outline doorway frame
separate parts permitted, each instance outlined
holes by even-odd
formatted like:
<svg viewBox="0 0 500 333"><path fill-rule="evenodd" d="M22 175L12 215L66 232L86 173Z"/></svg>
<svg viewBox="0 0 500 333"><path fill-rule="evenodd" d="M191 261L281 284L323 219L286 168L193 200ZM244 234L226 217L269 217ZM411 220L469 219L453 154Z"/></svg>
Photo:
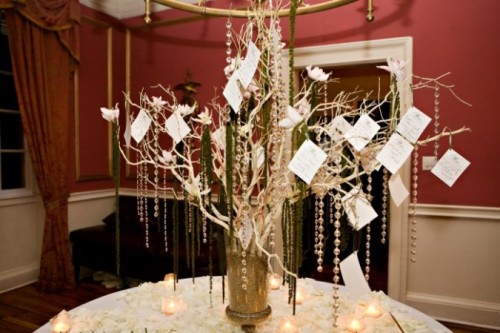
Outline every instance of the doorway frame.
<svg viewBox="0 0 500 333"><path fill-rule="evenodd" d="M295 48L294 51L294 62L295 82L298 82L298 76L300 71L308 66L329 67L386 62L389 57L407 62L404 68L405 77L410 77L412 73L413 57L413 39L408 37L395 38L354 42ZM388 294L391 298L404 302L406 298L409 256L409 244L408 221L409 202L407 198L399 207L394 204L390 204L390 213L388 269ZM406 187L410 189L410 167L411 163L408 159L398 172ZM411 104L412 96L410 89L404 89L400 96L401 109L404 113ZM285 86L289 86L289 66L283 66L282 74ZM283 50L283 64L289 64L289 50ZM335 70L332 75L335 77Z"/></svg>

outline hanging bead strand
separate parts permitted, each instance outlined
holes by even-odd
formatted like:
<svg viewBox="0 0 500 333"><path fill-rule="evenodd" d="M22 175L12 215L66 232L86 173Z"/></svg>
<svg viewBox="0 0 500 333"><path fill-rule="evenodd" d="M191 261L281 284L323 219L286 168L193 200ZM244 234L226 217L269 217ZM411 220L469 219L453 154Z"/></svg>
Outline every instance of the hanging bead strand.
<svg viewBox="0 0 500 333"><path fill-rule="evenodd" d="M434 134L437 135L439 134L439 124L440 126L439 120L440 116L439 99L440 95L439 90L439 85L436 84L434 88ZM435 140L434 143L434 155L437 162L439 150L439 140Z"/></svg>
<svg viewBox="0 0 500 333"><path fill-rule="evenodd" d="M370 275L371 253L371 223L369 223L368 225L367 223L365 230L366 230L365 257L365 278L368 282L369 281ZM371 173L369 173L367 177L367 184L366 188L367 192L367 197L370 203L371 203L373 199L372 192L373 187L372 186L372 181L373 181Z"/></svg>
<svg viewBox="0 0 500 333"><path fill-rule="evenodd" d="M164 238L165 252L168 252L168 234L167 227L168 225L167 221L168 211L167 202L168 202L167 198L167 194L166 173L166 168L164 168L163 171L163 180L162 178L163 184L163 218Z"/></svg>
<svg viewBox="0 0 500 333"><path fill-rule="evenodd" d="M411 203L411 219L410 242L410 262L416 262L417 233L417 222L416 211L417 207L418 183L418 159L419 155L418 150L418 146L416 144L413 152L412 175L412 180Z"/></svg>
<svg viewBox="0 0 500 333"><path fill-rule="evenodd" d="M317 272L323 272L323 261L324 253L323 249L324 245L323 243L324 237L324 201L323 203L324 196L320 196L316 195L315 206L315 249L314 253L316 254L317 258Z"/></svg>
<svg viewBox="0 0 500 333"><path fill-rule="evenodd" d="M232 32L231 28L232 28L231 18L229 17L226 23L226 30L227 28L226 35L226 48L227 46L226 53L226 62L229 66L230 65L232 61L231 56L232 51L231 47L232 41Z"/></svg>
<svg viewBox="0 0 500 333"><path fill-rule="evenodd" d="M387 168L383 168L382 199L382 209L381 216L382 214L381 220L382 224L381 225L381 242L382 244L386 244L387 231L387 227L388 205L388 193L389 195L388 183L389 177Z"/></svg>
<svg viewBox="0 0 500 333"><path fill-rule="evenodd" d="M341 233L340 229L341 225L340 219L342 215L341 210L342 206L341 201L341 196L339 192L334 195L331 193L330 201L334 204L334 248L333 252L334 256L333 265L334 263L333 272L333 295L334 317L334 327L338 327L338 313L340 305L339 280L340 282L340 257Z"/></svg>

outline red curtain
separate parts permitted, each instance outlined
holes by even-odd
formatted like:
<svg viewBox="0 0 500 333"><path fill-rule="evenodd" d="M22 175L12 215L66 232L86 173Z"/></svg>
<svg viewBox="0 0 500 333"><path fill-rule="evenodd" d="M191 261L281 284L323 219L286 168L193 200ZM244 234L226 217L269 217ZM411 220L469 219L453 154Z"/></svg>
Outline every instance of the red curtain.
<svg viewBox="0 0 500 333"><path fill-rule="evenodd" d="M23 127L35 174L46 212L38 286L42 291L55 291L75 286L68 233L68 163L69 117L72 107L70 103L73 84L72 74L76 64L78 51L78 25L79 5L77 0L29 0L23 1L13 1L12 8L6 11L8 34L14 77Z"/></svg>

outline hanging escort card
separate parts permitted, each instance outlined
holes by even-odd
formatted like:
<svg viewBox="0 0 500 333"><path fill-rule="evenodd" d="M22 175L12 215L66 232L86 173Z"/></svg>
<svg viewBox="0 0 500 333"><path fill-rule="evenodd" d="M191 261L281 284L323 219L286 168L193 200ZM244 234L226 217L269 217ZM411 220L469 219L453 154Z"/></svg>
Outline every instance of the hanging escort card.
<svg viewBox="0 0 500 333"><path fill-rule="evenodd" d="M243 100L243 94L238 84L237 75L238 77L237 71L232 74L232 75L228 81L224 89L223 94L224 96L235 113L238 113L241 104Z"/></svg>
<svg viewBox="0 0 500 333"><path fill-rule="evenodd" d="M237 75L239 80L244 88L247 89L250 83L253 78L258 65L261 53L257 46L252 42L250 42L247 50L247 54L237 71Z"/></svg>
<svg viewBox="0 0 500 333"><path fill-rule="evenodd" d="M435 165L431 172L435 175L450 187L452 186L459 177L470 164L470 162L464 158L455 151L453 149L449 149Z"/></svg>
<svg viewBox="0 0 500 333"><path fill-rule="evenodd" d="M220 126L218 129L211 133L212 140L213 140L219 149L224 150L225 150L226 144L226 130L224 126Z"/></svg>
<svg viewBox="0 0 500 333"><path fill-rule="evenodd" d="M396 206L400 206L403 201L409 196L409 193L402 181L400 176L399 173L394 175L390 178L388 183L391 197L396 205Z"/></svg>
<svg viewBox="0 0 500 333"><path fill-rule="evenodd" d="M376 159L380 162L393 174L395 174L403 164L410 155L414 147L407 141L403 137L396 133L394 133L389 140L376 157Z"/></svg>
<svg viewBox="0 0 500 333"><path fill-rule="evenodd" d="M351 130L352 126L343 116L336 116L333 120L331 124L329 129L329 133L333 141L340 141L342 140L344 135Z"/></svg>
<svg viewBox="0 0 500 333"><path fill-rule="evenodd" d="M396 131L403 136L412 143L415 143L432 119L415 107L411 107L406 113L401 120L397 126Z"/></svg>
<svg viewBox="0 0 500 333"><path fill-rule="evenodd" d="M150 126L152 121L150 117L148 116L147 112L142 109L141 109L139 113L133 122L130 129L131 135L137 143L141 143L140 142L143 138L147 132Z"/></svg>
<svg viewBox="0 0 500 333"><path fill-rule="evenodd" d="M307 139L300 147L295 154L293 158L289 163L288 168L305 182L309 184L318 170L326 159L327 155L324 151L311 141Z"/></svg>
<svg viewBox="0 0 500 333"><path fill-rule="evenodd" d="M355 251L342 261L340 263L340 269L343 281L349 293L349 296L357 299L367 295L371 290L365 278L358 259L357 252Z"/></svg>
<svg viewBox="0 0 500 333"><path fill-rule="evenodd" d="M369 116L364 114L360 117L356 123L344 136L349 142L357 151L361 151L370 141L380 128L380 126L373 120Z"/></svg>
<svg viewBox="0 0 500 333"><path fill-rule="evenodd" d="M191 130L179 112L174 112L167 120L165 123L165 127L166 131L172 138L175 142L177 144L182 141L185 136L190 133Z"/></svg>
<svg viewBox="0 0 500 333"><path fill-rule="evenodd" d="M358 231L378 216L377 212L373 208L362 192L360 192L359 188L354 188L342 198L342 203L350 224Z"/></svg>
<svg viewBox="0 0 500 333"><path fill-rule="evenodd" d="M131 125L129 117L127 115L126 119L126 123L125 130L123 136L125 142L125 146L128 148L130 147L131 141Z"/></svg>

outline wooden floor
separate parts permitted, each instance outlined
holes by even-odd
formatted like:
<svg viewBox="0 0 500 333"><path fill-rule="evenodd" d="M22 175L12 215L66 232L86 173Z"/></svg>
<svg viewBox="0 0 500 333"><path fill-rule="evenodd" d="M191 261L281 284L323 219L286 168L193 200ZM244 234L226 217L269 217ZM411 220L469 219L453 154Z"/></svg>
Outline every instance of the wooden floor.
<svg viewBox="0 0 500 333"><path fill-rule="evenodd" d="M101 285L101 283L87 279L81 281L75 289L66 291L56 294L48 294L37 291L35 285L30 285L11 291L0 294L0 333L31 333L39 327L45 324L52 317L58 313L63 309L69 310L77 306L99 297L117 291L114 289L108 289ZM445 323L454 333L483 333L500 332L498 331L480 329Z"/></svg>

